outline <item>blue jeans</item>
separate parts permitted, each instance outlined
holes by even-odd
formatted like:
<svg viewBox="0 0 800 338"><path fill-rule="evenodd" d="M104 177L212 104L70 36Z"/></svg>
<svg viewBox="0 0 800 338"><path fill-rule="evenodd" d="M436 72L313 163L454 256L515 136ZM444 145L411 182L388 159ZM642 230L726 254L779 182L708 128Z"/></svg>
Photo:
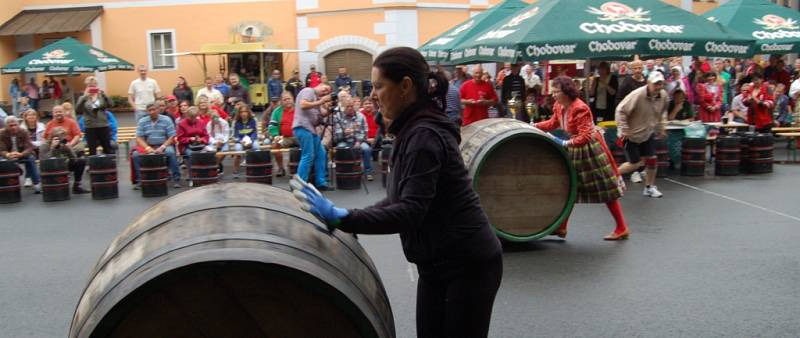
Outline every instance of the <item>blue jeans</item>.
<svg viewBox="0 0 800 338"><path fill-rule="evenodd" d="M30 177L34 185L40 183L40 175L38 169L36 165L36 160L35 156L31 154L26 157L18 159L18 163L23 164L25 167L26 177Z"/></svg>
<svg viewBox="0 0 800 338"><path fill-rule="evenodd" d="M361 148L363 165L365 174L372 174L372 149L368 143L364 142L365 143L361 143L359 147ZM341 142L336 145L339 147L350 147L352 146L344 142Z"/></svg>
<svg viewBox="0 0 800 338"><path fill-rule="evenodd" d="M180 180L180 168L177 161L175 148L172 146L170 146L165 149L164 154L167 157L168 165L172 174L174 181L179 182ZM135 179L138 183L140 176L140 171L139 154L137 150L132 151L132 157L134 168L135 175Z"/></svg>
<svg viewBox="0 0 800 338"><path fill-rule="evenodd" d="M325 149L321 143L320 137L303 128L298 127L292 130L301 148L301 157L298 169L298 174L302 179L307 181L309 176L312 164L313 164L316 172L316 187L320 187L327 186L327 154Z"/></svg>

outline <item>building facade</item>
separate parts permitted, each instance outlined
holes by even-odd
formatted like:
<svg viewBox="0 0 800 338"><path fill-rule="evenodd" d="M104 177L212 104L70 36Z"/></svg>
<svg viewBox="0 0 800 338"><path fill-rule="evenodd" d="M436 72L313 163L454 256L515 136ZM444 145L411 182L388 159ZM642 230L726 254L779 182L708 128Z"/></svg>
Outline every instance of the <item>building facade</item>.
<svg viewBox="0 0 800 338"><path fill-rule="evenodd" d="M384 49L395 46L417 47L438 34L495 4L500 0L185 0L3 0L0 4L0 64L5 64L48 43L69 36L107 51L136 65L146 65L150 70L150 76L158 81L164 92L171 92L179 76L185 77L192 86L202 84L204 77L226 72L233 67L256 68L261 68L268 75L272 67L281 70L285 77L297 68L303 78L312 64L333 79L338 67L345 66L355 81L369 79L371 60ZM197 56L169 56L164 54L202 50L210 45L235 45L242 43L255 43L264 48L299 50L270 56L264 61L247 54ZM124 96L135 72L119 72L97 73L100 84L111 94ZM14 77L24 81L33 76L41 84L42 74L29 74L19 76L0 76L0 101L8 101L8 85ZM689 1L697 14L718 6L717 1ZM81 90L84 76L67 77L72 88ZM685 6L688 0L664 0L678 7ZM797 0L775 0L791 6L797 6Z"/></svg>

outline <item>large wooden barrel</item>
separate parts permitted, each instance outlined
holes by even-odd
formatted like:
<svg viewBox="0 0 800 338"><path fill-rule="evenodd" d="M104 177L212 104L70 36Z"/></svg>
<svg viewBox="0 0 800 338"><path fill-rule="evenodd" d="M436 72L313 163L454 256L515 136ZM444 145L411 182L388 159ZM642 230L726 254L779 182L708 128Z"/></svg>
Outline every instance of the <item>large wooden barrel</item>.
<svg viewBox="0 0 800 338"><path fill-rule="evenodd" d="M502 238L513 241L526 241L540 238L549 234L570 214L576 198L577 184L575 170L564 149L540 130L522 122L510 119L485 119L462 128L461 154L473 180L473 186L480 197L481 203L496 233Z"/></svg>
<svg viewBox="0 0 800 338"><path fill-rule="evenodd" d="M253 182L210 185L178 194L157 204L131 223L109 246L92 271L74 314L69 333L70 338L110 337L395 337L394 325L390 304L377 271L368 255L352 235L337 231L331 235L319 228L324 226L312 215L301 210L299 204L288 191Z"/></svg>
<svg viewBox="0 0 800 338"><path fill-rule="evenodd" d="M774 154L774 139L772 135L759 133L754 135L749 136L748 145L749 146L746 166L748 170L748 173L755 174L769 173L773 172Z"/></svg>
<svg viewBox="0 0 800 338"><path fill-rule="evenodd" d="M22 172L18 166L17 161L0 158L0 204L7 204L21 202L21 186L20 177Z"/></svg>
<svg viewBox="0 0 800 338"><path fill-rule="evenodd" d="M42 192L43 202L50 202L70 200L69 180L68 159L64 158L49 158L40 160Z"/></svg>
<svg viewBox="0 0 800 338"><path fill-rule="evenodd" d="M100 200L118 198L118 181L116 157L103 155L88 156L90 180L92 188L92 198L95 200Z"/></svg>
<svg viewBox="0 0 800 338"><path fill-rule="evenodd" d="M684 176L704 176L705 172L706 154L706 138L684 138L682 141L682 156L680 173Z"/></svg>
<svg viewBox="0 0 800 338"><path fill-rule="evenodd" d="M272 184L272 162L271 151L267 150L248 150L245 154L246 162L245 166L246 176L246 181L253 183ZM283 156L280 152L276 156Z"/></svg>
<svg viewBox="0 0 800 338"><path fill-rule="evenodd" d="M335 166L335 175L336 189L347 190L352 190L359 189L361 186L363 172L362 165L362 155L361 148L357 149L349 147L336 147L334 156Z"/></svg>
<svg viewBox="0 0 800 338"><path fill-rule="evenodd" d="M139 156L140 166L140 176L139 180L143 197L159 197L168 195L167 184L169 179L169 175L167 165L167 157L163 154L148 154Z"/></svg>

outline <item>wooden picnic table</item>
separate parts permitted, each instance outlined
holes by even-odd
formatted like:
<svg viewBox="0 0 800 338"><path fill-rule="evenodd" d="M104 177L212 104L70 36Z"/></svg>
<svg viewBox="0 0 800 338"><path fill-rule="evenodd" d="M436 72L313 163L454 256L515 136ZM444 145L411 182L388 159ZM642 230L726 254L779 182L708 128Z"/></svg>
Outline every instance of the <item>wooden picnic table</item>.
<svg viewBox="0 0 800 338"><path fill-rule="evenodd" d="M788 137L788 145L789 149L787 153L787 162L789 162L791 157L791 162L797 162L797 147L796 138L800 137L800 131L793 132L780 132L776 133L777 136ZM776 128L773 128L773 132ZM797 129L800 130L800 128Z"/></svg>

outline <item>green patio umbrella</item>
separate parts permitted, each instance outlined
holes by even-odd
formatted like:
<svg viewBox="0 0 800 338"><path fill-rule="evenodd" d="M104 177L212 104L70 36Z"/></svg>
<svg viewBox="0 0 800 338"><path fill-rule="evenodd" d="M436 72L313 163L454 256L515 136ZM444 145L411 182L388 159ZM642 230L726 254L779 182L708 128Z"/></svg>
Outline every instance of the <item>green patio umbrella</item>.
<svg viewBox="0 0 800 338"><path fill-rule="evenodd" d="M725 4L702 15L712 21L717 22L735 31L756 39L755 48L755 53L767 53L772 54L795 53L800 52L800 13L796 10L777 5L769 1L755 0L731 0Z"/></svg>
<svg viewBox="0 0 800 338"><path fill-rule="evenodd" d="M450 50L459 43L499 21L506 18L517 11L529 5L529 4L519 0L506 0L480 13L429 41L420 47L419 50L428 61L435 62L447 62L449 57Z"/></svg>
<svg viewBox="0 0 800 338"><path fill-rule="evenodd" d="M454 63L499 62L514 62L520 59L529 60L605 58L638 54L645 56L651 55L666 56L694 55L705 56L744 57L752 55L753 39L676 7L657 0L622 0L614 1L592 0L541 0L519 11L459 44L450 54L450 61Z"/></svg>
<svg viewBox="0 0 800 338"><path fill-rule="evenodd" d="M98 71L102 72L113 70L133 70L134 68L132 64L103 51L68 37L48 45L24 56L1 68L0 73L4 74L25 73L38 73L42 72L51 73L88 73Z"/></svg>

